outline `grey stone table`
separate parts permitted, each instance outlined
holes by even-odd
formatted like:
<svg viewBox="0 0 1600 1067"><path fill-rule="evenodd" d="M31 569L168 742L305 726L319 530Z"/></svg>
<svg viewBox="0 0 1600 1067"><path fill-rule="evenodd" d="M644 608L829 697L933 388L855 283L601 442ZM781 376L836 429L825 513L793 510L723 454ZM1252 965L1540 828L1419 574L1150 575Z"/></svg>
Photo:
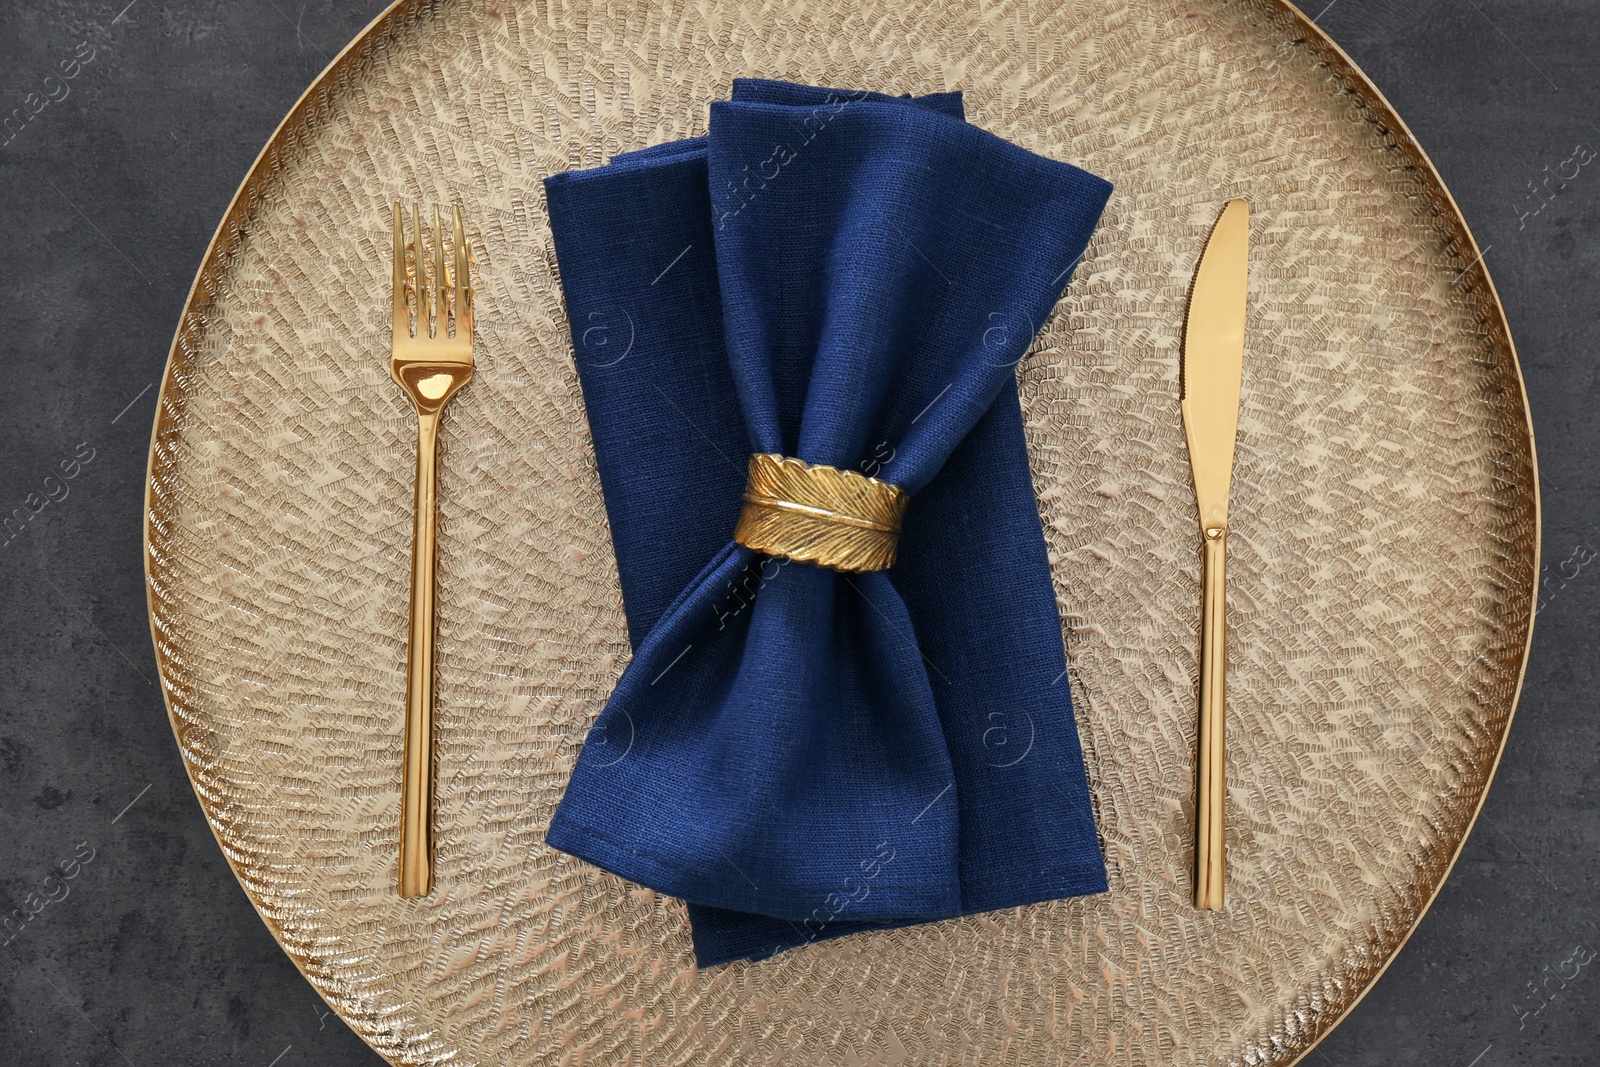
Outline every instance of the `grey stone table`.
<svg viewBox="0 0 1600 1067"><path fill-rule="evenodd" d="M221 213L266 137L317 72L385 5L378 0L6 0L0 7L0 116L36 94L31 121L0 131L0 352L0 513L37 494L49 501L21 534L0 534L0 912L35 894L47 905L0 947L0 1062L9 1065L372 1065L381 1062L323 1004L275 944L238 887L203 820L178 758L155 679L142 584L139 513L156 382L189 284ZM1431 913L1386 976L1308 1064L1502 1066L1600 1063L1600 965L1552 981L1562 962L1600 950L1600 739L1593 629L1600 611L1600 427L1595 338L1600 335L1600 157L1566 182L1545 179L1600 150L1600 28L1590 0L1312 0L1308 9L1386 92L1436 162L1476 232L1506 305L1532 396L1544 477L1546 585L1525 696L1500 773L1476 832Z"/></svg>

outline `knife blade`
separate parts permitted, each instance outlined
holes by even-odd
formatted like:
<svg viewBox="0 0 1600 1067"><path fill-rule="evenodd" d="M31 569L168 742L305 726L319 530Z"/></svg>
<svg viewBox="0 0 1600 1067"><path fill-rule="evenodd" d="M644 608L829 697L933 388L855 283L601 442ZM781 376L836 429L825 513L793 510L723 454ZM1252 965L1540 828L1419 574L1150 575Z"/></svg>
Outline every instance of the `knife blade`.
<svg viewBox="0 0 1600 1067"><path fill-rule="evenodd" d="M1214 227L1196 270L1186 318L1181 376L1181 409L1193 476L1203 545L1198 750L1197 760L1195 906L1203 910L1223 908L1225 880L1224 831L1226 668L1226 541L1228 529L1228 503L1237 431L1244 349L1249 236L1249 204L1243 199L1232 199L1225 206Z"/></svg>

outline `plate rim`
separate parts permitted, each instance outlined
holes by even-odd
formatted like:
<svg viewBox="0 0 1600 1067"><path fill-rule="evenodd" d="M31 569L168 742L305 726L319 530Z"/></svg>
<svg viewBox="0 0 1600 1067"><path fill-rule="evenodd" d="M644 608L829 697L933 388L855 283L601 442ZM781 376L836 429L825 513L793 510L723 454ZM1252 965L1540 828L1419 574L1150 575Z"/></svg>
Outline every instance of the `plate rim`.
<svg viewBox="0 0 1600 1067"><path fill-rule="evenodd" d="M1406 933L1346 1006L1316 1036L1306 1049L1286 1066L1294 1067L1304 1061L1357 1007L1382 978L1418 929L1450 878L1474 830L1497 775L1519 708L1534 636L1542 558L1542 504L1536 438L1523 369L1499 293L1489 273L1483 253L1461 209L1429 155L1389 100L1347 53L1321 27L1290 0L1270 0L1287 10L1341 65L1340 73L1356 82L1391 128L1388 136L1416 152L1425 178L1448 208L1448 215L1466 239L1467 249L1476 254L1467 271L1476 272L1510 356L1524 421L1529 463L1534 536L1525 638L1505 721L1481 790L1450 857Z"/></svg>
<svg viewBox="0 0 1600 1067"><path fill-rule="evenodd" d="M1380 965L1336 1015L1322 1022L1305 1049L1281 1067L1294 1067L1304 1061L1361 1004L1416 933L1452 875L1481 814L1502 761L1521 700L1534 636L1542 558L1542 497L1535 432L1524 373L1503 304L1472 230L1436 166L1396 109L1353 59L1314 21L1291 0L1245 0L1274 7L1290 17L1308 37L1307 43L1324 54L1335 74L1348 82L1362 103L1380 119L1389 143L1415 153L1420 177L1444 208L1444 224L1464 239L1464 250L1476 255L1465 271L1483 290L1492 327L1504 338L1522 415L1531 485L1523 488L1530 494L1534 529L1524 638L1503 726L1477 798L1443 868L1404 935L1396 941ZM220 832L218 823L197 784L196 768L183 744L172 700L156 615L152 567L153 488L158 445L165 425L174 362L204 299L202 283L226 252L225 239L246 212L253 189L272 168L265 166L286 131L301 121L312 103L354 53L394 21L434 5L434 0L392 0L329 61L292 105L264 143L229 202L199 264L179 316L158 387L145 472L141 546L147 618L165 711L190 785L218 847L245 896L280 948L315 992L349 1025L349 1021L296 953L289 950L276 922L263 910ZM351 1030L386 1063L399 1062L377 1046L366 1032L351 1024Z"/></svg>

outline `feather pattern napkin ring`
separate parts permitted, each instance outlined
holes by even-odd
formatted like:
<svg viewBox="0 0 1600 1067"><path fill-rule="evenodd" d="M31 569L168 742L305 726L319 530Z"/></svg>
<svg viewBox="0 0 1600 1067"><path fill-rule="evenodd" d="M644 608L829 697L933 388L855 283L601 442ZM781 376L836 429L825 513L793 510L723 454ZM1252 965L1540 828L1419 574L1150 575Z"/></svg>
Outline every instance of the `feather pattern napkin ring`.
<svg viewBox="0 0 1600 1067"><path fill-rule="evenodd" d="M909 495L895 485L851 471L774 454L751 455L743 509L733 537L739 543L755 551L844 572L863 572L889 569L893 564Z"/></svg>

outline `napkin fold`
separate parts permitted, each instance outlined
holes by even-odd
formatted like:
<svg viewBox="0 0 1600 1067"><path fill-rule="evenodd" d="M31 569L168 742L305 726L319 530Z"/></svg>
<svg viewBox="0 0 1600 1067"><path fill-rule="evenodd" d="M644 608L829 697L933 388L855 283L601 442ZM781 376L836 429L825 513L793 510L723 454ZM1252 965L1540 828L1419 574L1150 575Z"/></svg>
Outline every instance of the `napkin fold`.
<svg viewBox="0 0 1600 1067"><path fill-rule="evenodd" d="M551 846L688 902L700 966L765 955L831 936L1103 891L1106 883L1071 705L1056 598L1029 469L1014 373L1085 249L1111 189L1102 179L1024 150L963 121L957 92L915 99L738 78L730 100L712 103L708 135L617 156L606 166L546 178L547 203L581 384L614 543L633 657L589 735L546 835ZM855 575L759 556L731 540L751 452L776 453L876 476L912 494L894 568Z"/></svg>

